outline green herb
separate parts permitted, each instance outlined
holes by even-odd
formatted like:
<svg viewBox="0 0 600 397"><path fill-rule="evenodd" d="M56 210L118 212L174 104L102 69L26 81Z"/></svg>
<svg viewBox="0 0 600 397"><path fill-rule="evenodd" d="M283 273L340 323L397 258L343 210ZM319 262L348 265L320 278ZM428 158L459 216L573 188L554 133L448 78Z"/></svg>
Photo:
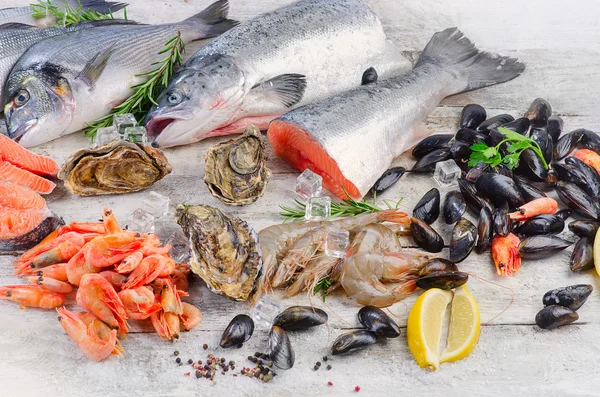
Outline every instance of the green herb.
<svg viewBox="0 0 600 397"><path fill-rule="evenodd" d="M325 303L327 292L327 291L332 284L332 282L328 278L324 278L317 283L313 290L314 294L319 294L317 293L321 292L322 298Z"/></svg>
<svg viewBox="0 0 600 397"><path fill-rule="evenodd" d="M75 8L69 4L65 0L65 4L62 8L52 4L51 0L38 0L38 4L31 4L32 16L36 19L45 18L50 15L54 16L57 22L57 26L61 26L65 27L79 23L83 21L88 21L109 20L114 19L113 13L105 14L88 10L84 10L79 0L78 4ZM127 19L126 7L124 10L124 19Z"/></svg>
<svg viewBox="0 0 600 397"><path fill-rule="evenodd" d="M495 146L490 147L482 142L478 142L470 146L472 152L469 159L468 166L473 167L483 162L489 164L493 167L497 166L502 163L507 165L511 170L519 164L519 158L523 151L529 149L533 150L540 159L545 169L549 169L540 147L536 142L522 135L504 127L499 127L498 130L505 138L500 143ZM505 150L509 153L503 157L500 152L500 148L504 143L509 143Z"/></svg>
<svg viewBox="0 0 600 397"><path fill-rule="evenodd" d="M175 70L182 62L182 55L185 50L185 46L179 31L176 36L171 39L165 44L165 48L159 54L166 54L165 58L151 65L156 67L151 71L143 74L137 75L139 77L146 77L146 81L130 87L136 91L126 101L112 109L110 114L99 119L88 125L86 135L93 138L99 129L112 125L114 116L129 113L133 114L140 123L152 105L157 105L155 98L168 84L173 75Z"/></svg>

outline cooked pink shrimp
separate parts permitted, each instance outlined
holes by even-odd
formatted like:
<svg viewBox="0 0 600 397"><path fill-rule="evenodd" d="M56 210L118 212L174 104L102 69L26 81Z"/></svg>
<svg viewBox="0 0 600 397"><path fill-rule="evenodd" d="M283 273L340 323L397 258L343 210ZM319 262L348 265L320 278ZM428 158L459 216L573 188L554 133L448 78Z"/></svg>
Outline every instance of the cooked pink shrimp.
<svg viewBox="0 0 600 397"><path fill-rule="evenodd" d="M189 284L188 275L178 269L175 269L170 276L171 280L178 290L187 292L189 288Z"/></svg>
<svg viewBox="0 0 600 397"><path fill-rule="evenodd" d="M176 266L175 262L167 255L163 254L162 255L164 258L164 263L163 261L161 272L157 275L160 277L167 277L171 275L175 270Z"/></svg>
<svg viewBox="0 0 600 397"><path fill-rule="evenodd" d="M63 308L57 310L59 317L59 321L69 336L73 339L88 358L94 361L101 361L110 356L115 349L117 342L117 331L112 329L106 339L101 338L97 332L97 324L86 325L79 316Z"/></svg>
<svg viewBox="0 0 600 397"><path fill-rule="evenodd" d="M531 201L518 208L516 212L510 213L510 218L515 220L522 221L526 220L538 215L547 214L554 214L558 208L558 204L556 200L548 197L543 197Z"/></svg>
<svg viewBox="0 0 600 397"><path fill-rule="evenodd" d="M105 207L103 211L103 224L105 228L107 234L112 234L119 233L123 232L122 228L119 225L112 211Z"/></svg>
<svg viewBox="0 0 600 397"><path fill-rule="evenodd" d="M76 254L81 250L85 243L83 236L77 233L73 232L59 237L51 242L47 247L51 248L39 253L35 256L30 258L26 261L19 261L15 268L15 273L19 275L25 275L30 269L37 269L56 264L67 262Z"/></svg>
<svg viewBox="0 0 600 397"><path fill-rule="evenodd" d="M133 271L141 262L144 256L144 254L140 251L136 251L127 257L117 266L115 270L119 273L127 274Z"/></svg>
<svg viewBox="0 0 600 397"><path fill-rule="evenodd" d="M66 282L61 281L47 277L39 276L31 276L26 278L30 283L40 285L46 288L51 291L65 294L69 293L73 291L72 285Z"/></svg>
<svg viewBox="0 0 600 397"><path fill-rule="evenodd" d="M179 339L180 327L180 320L178 315L171 313L166 313L162 310L155 313L150 316L151 321L155 329L161 338L169 340L175 340Z"/></svg>
<svg viewBox="0 0 600 397"><path fill-rule="evenodd" d="M123 287L123 289L134 289L150 283L163 271L167 258L161 255L151 255L151 256L144 258L140 264L133 271L128 277L128 281Z"/></svg>
<svg viewBox="0 0 600 397"><path fill-rule="evenodd" d="M61 281L68 281L66 270L67 263L63 263L59 264L51 265L50 266L39 269L32 270L27 272L27 276L28 275L34 276L32 275L47 277L55 279Z"/></svg>
<svg viewBox="0 0 600 397"><path fill-rule="evenodd" d="M84 255L86 262L96 267L101 268L110 266L118 263L122 261L131 254L142 246L144 237L134 232L123 232L119 233L109 234L97 237L85 245L81 251Z"/></svg>
<svg viewBox="0 0 600 397"><path fill-rule="evenodd" d="M123 335L129 331L125 309L123 304L115 290L109 282L103 277L97 274L86 274L81 279L80 285L76 297L77 303L83 308L92 313L111 327L118 327L121 335Z"/></svg>
<svg viewBox="0 0 600 397"><path fill-rule="evenodd" d="M202 319L202 314L200 310L196 307L186 302L183 302L183 311L180 317L181 324L185 330L190 330L194 328L199 325Z"/></svg>
<svg viewBox="0 0 600 397"><path fill-rule="evenodd" d="M160 292L160 300L163 311L167 313L174 313L180 315L183 313L182 303L178 292L176 287L174 287L170 281L165 284Z"/></svg>
<svg viewBox="0 0 600 397"><path fill-rule="evenodd" d="M44 287L39 285L15 285L11 286L0 286L0 299L9 300L18 303L22 306L35 307L45 309L53 309L63 304L65 298L64 294L51 291Z"/></svg>
<svg viewBox="0 0 600 397"><path fill-rule="evenodd" d="M84 253L80 250L74 257L70 259L66 266L66 274L69 282L73 285L78 286L82 277L86 274L94 273L98 273L101 269L96 267L85 261Z"/></svg>
<svg viewBox="0 0 600 397"><path fill-rule="evenodd" d="M152 314L161 310L161 303L155 303L155 295L149 288L145 287L138 287L140 288L124 290L118 293L119 297L124 304L127 317L136 320L144 320L150 317Z"/></svg>
<svg viewBox="0 0 600 397"><path fill-rule="evenodd" d="M91 313L87 312L79 312L75 313L81 320L85 325L89 327L91 325L92 328L100 338L105 341L109 340L113 331L109 326L100 320L95 316ZM119 340L117 339L115 346L112 352L113 355L118 355L122 354L124 350Z"/></svg>
<svg viewBox="0 0 600 397"><path fill-rule="evenodd" d="M116 290L120 290L127 281L127 275L121 274L114 271L108 270L98 273L98 274L105 278L113 287Z"/></svg>

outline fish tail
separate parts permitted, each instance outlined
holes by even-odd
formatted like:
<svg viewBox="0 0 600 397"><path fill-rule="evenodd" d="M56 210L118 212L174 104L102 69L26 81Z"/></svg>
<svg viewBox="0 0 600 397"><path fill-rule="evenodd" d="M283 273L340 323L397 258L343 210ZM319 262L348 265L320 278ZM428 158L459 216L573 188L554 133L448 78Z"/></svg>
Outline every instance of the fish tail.
<svg viewBox="0 0 600 397"><path fill-rule="evenodd" d="M509 81L519 76L525 69L525 64L516 59L488 52L478 50L476 46L457 28L449 28L443 31L435 33L425 48L415 67L428 63L437 65L456 74L458 78L467 80L467 87L460 92L469 91Z"/></svg>
<svg viewBox="0 0 600 397"><path fill-rule="evenodd" d="M229 10L229 5L228 0L220 0L213 3L201 12L189 18L184 21L185 24L192 24L195 26L199 23L202 27L202 32L205 38L216 37L239 24L239 22L227 18Z"/></svg>

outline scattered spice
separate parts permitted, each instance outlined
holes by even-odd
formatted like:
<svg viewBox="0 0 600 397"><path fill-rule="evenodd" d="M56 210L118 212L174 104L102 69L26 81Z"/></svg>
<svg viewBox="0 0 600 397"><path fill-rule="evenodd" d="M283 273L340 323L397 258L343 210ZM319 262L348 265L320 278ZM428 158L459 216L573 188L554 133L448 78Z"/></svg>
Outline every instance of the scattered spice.
<svg viewBox="0 0 600 397"><path fill-rule="evenodd" d="M354 392L359 392L361 390L360 386L357 385L354 390L356 391Z"/></svg>
<svg viewBox="0 0 600 397"><path fill-rule="evenodd" d="M177 357L179 358L176 358L175 362L179 364L181 363L181 358Z"/></svg>
<svg viewBox="0 0 600 397"><path fill-rule="evenodd" d="M177 356L179 355L179 351L174 351L174 355Z"/></svg>
<svg viewBox="0 0 600 397"><path fill-rule="evenodd" d="M314 370L317 371L320 367L318 365L314 365Z"/></svg>
<svg viewBox="0 0 600 397"><path fill-rule="evenodd" d="M327 385L329 386L333 386L333 383L330 381L328 381Z"/></svg>
<svg viewBox="0 0 600 397"><path fill-rule="evenodd" d="M186 372L185 374L184 372L184 376L190 376L190 372Z"/></svg>
<svg viewBox="0 0 600 397"><path fill-rule="evenodd" d="M203 349L206 350L208 349L208 344L203 344Z"/></svg>
<svg viewBox="0 0 600 397"><path fill-rule="evenodd" d="M332 368L332 366L331 365L327 365L326 369L327 367L327 370L331 370Z"/></svg>
<svg viewBox="0 0 600 397"><path fill-rule="evenodd" d="M328 359L328 357L327 356L323 356L323 361L325 361L325 363Z"/></svg>
<svg viewBox="0 0 600 397"><path fill-rule="evenodd" d="M188 362L188 364L193 364L194 360L193 362L193 359L189 359Z"/></svg>

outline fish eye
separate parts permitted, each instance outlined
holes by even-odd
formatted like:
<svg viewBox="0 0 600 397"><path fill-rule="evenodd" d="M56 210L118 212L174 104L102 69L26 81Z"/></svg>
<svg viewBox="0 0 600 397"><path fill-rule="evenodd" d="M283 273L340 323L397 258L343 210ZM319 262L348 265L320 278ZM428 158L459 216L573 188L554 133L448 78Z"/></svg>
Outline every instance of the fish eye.
<svg viewBox="0 0 600 397"><path fill-rule="evenodd" d="M183 98L182 99L182 95L179 92L175 91L173 91L167 95L167 100L169 103L170 104L175 105L181 103Z"/></svg>
<svg viewBox="0 0 600 397"><path fill-rule="evenodd" d="M16 105L20 107L24 105L28 102L30 98L30 93L26 90L23 89L18 91L14 98L14 101Z"/></svg>

